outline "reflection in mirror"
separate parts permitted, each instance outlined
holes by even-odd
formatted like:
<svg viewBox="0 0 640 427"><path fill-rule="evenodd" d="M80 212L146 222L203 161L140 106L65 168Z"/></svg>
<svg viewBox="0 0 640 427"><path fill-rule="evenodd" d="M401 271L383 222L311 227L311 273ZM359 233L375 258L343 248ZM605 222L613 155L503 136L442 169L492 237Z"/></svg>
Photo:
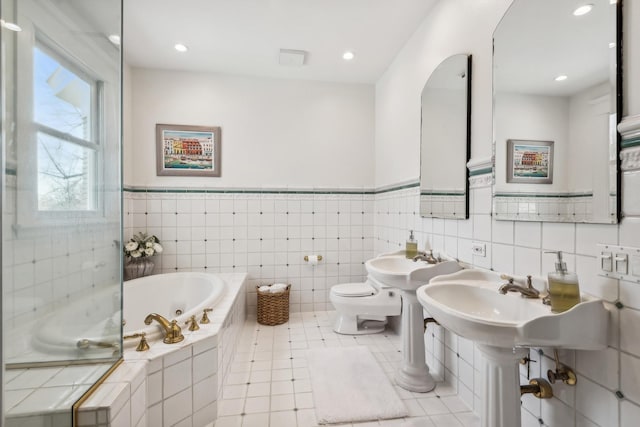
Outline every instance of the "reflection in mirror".
<svg viewBox="0 0 640 427"><path fill-rule="evenodd" d="M575 9L582 5L574 0L515 0L499 24L494 34L494 136L495 178L493 196L494 218L514 220L600 223L614 223L618 222L619 202L618 150L619 135L616 129L621 105L619 63L618 3L607 0L590 0L591 10L582 14Z"/></svg>
<svg viewBox="0 0 640 427"><path fill-rule="evenodd" d="M420 185L420 214L424 217L463 219L468 218L468 173L467 164L470 154L470 115L471 55L459 54L445 59L432 73L423 89L421 99L421 162Z"/></svg>
<svg viewBox="0 0 640 427"><path fill-rule="evenodd" d="M120 46L108 38L121 33L121 0L0 0L3 21L17 25L21 31L2 30L0 65L1 86L12 90L1 91L2 147L2 321L3 409L1 425L9 427L31 425L72 425L72 406L121 356L121 254L117 243L121 238L120 132L121 84Z"/></svg>

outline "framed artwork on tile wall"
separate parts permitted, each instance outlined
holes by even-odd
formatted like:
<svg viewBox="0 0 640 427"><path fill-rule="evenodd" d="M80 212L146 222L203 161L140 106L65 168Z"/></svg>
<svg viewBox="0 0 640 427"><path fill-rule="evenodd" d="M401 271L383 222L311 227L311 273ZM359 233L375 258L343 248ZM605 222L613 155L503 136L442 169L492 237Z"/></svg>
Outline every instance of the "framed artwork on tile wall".
<svg viewBox="0 0 640 427"><path fill-rule="evenodd" d="M507 183L551 184L553 181L553 165L554 145L554 141L542 141L509 139L507 142Z"/></svg>
<svg viewBox="0 0 640 427"><path fill-rule="evenodd" d="M221 177L221 127L160 124L156 124L156 153L157 176L198 176Z"/></svg>

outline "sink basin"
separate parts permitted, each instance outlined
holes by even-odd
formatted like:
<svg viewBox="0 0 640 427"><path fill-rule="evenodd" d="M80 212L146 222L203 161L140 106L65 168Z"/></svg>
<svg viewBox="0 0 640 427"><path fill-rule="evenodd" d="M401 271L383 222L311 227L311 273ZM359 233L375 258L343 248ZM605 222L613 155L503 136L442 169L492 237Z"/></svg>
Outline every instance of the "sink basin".
<svg viewBox="0 0 640 427"><path fill-rule="evenodd" d="M480 411L482 426L501 427L521 427L519 360L528 355L528 347L547 347L589 350L605 349L607 345L608 313L602 301L582 294L581 302L563 313L552 313L550 307L543 304L540 298L531 299L523 298L517 292L504 295L497 291L504 282L497 273L481 270L464 270L459 272L434 278L429 284L419 287L416 292L418 302L445 328L476 343L476 348L482 356L484 367L480 368L484 375L482 383L484 399ZM542 290L544 280L534 279L533 286ZM526 283L520 279L516 278L515 282Z"/></svg>
<svg viewBox="0 0 640 427"><path fill-rule="evenodd" d="M402 290L415 290L420 286L429 282L429 280L438 275L449 274L460 270L459 264L454 261L446 261L435 264L429 264L424 261L419 261L415 262L411 259L407 259L403 254L396 256L384 256L371 259L366 262L365 266L369 276L381 283Z"/></svg>
<svg viewBox="0 0 640 427"><path fill-rule="evenodd" d="M498 274L474 270L466 270L461 272L435 278L429 285L420 287L417 291L417 298L425 309L446 328L459 335L481 344L497 347L511 348L516 347L550 347L589 350L605 349L607 344L606 334L607 330L608 313L601 300L583 294L581 303L562 313L552 313L549 306L543 305L541 299L524 299L516 292L503 295L498 292L499 286L503 283Z"/></svg>
<svg viewBox="0 0 640 427"><path fill-rule="evenodd" d="M429 392L435 387L435 381L429 373L429 369L425 362L424 323L423 309L416 297L416 289L438 275L449 274L460 270L461 266L455 261L445 261L434 264L429 264L424 261L415 261L406 258L403 251L383 255L367 261L365 264L370 280L399 289L402 295L402 320L403 360L395 375L395 381L400 387L413 392Z"/></svg>

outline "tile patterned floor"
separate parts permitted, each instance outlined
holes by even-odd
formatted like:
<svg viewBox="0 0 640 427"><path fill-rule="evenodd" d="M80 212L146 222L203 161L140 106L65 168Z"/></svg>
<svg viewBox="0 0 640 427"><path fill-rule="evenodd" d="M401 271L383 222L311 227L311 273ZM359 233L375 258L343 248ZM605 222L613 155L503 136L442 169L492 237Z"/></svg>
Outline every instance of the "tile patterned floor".
<svg viewBox="0 0 640 427"><path fill-rule="evenodd" d="M260 326L254 319L246 320L236 355L225 383L220 401L216 427L317 427L313 403L311 384L305 354L308 348L366 345L391 379L402 358L400 337L393 333L356 336L338 335L332 329L335 312L316 312L292 313L287 324L275 326ZM436 389L429 393L413 393L396 386L398 394L405 404L410 414L408 418L338 425L358 427L385 426L412 427L480 427L480 421L456 395L455 389L445 383L438 383Z"/></svg>

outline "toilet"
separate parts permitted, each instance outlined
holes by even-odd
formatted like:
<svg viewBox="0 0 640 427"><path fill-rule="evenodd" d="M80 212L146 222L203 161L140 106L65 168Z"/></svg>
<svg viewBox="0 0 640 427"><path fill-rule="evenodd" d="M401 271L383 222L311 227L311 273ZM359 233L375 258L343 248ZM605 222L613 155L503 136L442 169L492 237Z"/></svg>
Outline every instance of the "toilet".
<svg viewBox="0 0 640 427"><path fill-rule="evenodd" d="M341 334L357 335L378 333L384 331L387 321L387 316L396 316L401 314L401 300L399 291L368 278L365 283L346 283L332 286L330 292L330 299L338 315L334 327L334 331Z"/></svg>

